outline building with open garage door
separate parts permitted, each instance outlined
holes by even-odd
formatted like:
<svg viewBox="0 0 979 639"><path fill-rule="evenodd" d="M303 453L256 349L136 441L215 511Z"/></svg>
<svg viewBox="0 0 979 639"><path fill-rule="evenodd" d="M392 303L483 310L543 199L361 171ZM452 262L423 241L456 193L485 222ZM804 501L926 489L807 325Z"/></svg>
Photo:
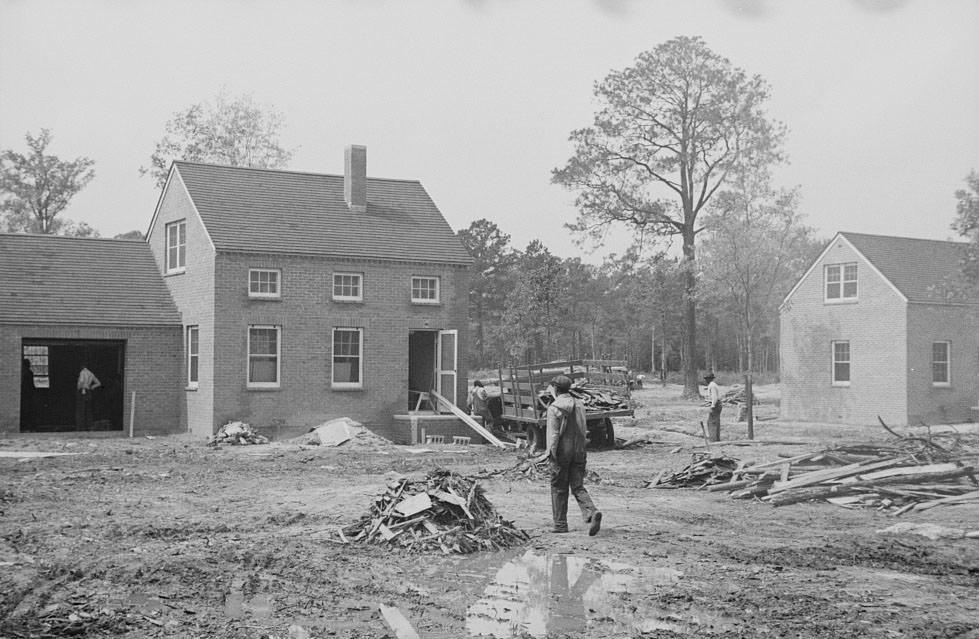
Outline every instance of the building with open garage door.
<svg viewBox="0 0 979 639"><path fill-rule="evenodd" d="M183 345L180 315L158 271L149 245L143 241L0 233L0 417L0 432L27 433L100 431L109 434L165 434L187 431L182 401ZM84 394L78 386L83 366L91 374L84 377Z"/></svg>

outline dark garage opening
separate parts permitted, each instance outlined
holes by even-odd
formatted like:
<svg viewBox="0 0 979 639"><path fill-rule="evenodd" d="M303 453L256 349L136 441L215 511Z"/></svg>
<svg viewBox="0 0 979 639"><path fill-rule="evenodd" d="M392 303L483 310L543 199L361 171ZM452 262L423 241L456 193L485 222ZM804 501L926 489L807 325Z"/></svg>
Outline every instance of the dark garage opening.
<svg viewBox="0 0 979 639"><path fill-rule="evenodd" d="M22 344L22 358L30 362L33 373L33 384L29 375L22 376L20 432L56 432L90 430L110 431L123 429L124 372L125 342L113 340L73 340L23 339ZM76 383L83 363L87 363L88 369L101 381L101 387L92 392L92 418L89 424L79 422L76 414L77 398Z"/></svg>

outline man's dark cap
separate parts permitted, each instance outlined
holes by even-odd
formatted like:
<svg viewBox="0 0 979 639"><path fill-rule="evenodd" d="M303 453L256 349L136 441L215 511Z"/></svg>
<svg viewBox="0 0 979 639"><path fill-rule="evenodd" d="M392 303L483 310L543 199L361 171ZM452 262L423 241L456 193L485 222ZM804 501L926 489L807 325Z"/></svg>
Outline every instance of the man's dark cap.
<svg viewBox="0 0 979 639"><path fill-rule="evenodd" d="M554 386L557 391L561 393L565 393L569 391L572 385L572 380L568 377L564 375L558 375L551 380L550 384Z"/></svg>

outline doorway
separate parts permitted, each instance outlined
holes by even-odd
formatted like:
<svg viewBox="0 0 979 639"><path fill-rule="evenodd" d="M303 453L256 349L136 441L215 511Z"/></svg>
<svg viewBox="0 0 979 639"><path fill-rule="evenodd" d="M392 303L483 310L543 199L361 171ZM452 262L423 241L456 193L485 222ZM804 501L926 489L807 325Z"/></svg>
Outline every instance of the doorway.
<svg viewBox="0 0 979 639"><path fill-rule="evenodd" d="M408 410L415 410L421 393L427 393L433 389L453 404L457 404L456 390L457 386L457 369L458 363L457 348L458 330L429 331L417 330L409 332Z"/></svg>
<svg viewBox="0 0 979 639"><path fill-rule="evenodd" d="M59 432L89 430L110 431L123 429L124 372L125 342L114 340L82 340L22 339L21 432ZM88 418L79 420L76 414L77 400L76 384L83 363L102 384L92 392L91 413ZM30 373L25 367L30 364Z"/></svg>

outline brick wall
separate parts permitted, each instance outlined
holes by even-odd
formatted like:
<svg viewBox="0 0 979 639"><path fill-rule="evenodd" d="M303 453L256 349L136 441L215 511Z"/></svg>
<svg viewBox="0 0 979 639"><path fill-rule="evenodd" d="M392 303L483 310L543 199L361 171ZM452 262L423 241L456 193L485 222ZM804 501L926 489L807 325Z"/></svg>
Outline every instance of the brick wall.
<svg viewBox="0 0 979 639"><path fill-rule="evenodd" d="M19 432L20 416L20 372L22 339L116 340L125 342L123 428L122 434L128 435L132 403L132 392L136 393L136 408L133 422L136 435L178 433L186 430L186 418L182 408L178 381L182 357L181 327L81 327L0 325L0 361L6 364L0 368L0 432Z"/></svg>
<svg viewBox="0 0 979 639"><path fill-rule="evenodd" d="M979 337L975 332L979 322L976 308L964 306L912 304L909 308L908 343L908 420L911 425L922 421L928 424L965 422L973 419L971 408L979 403ZM938 385L933 383L932 364L932 344L937 341L950 341L950 384Z"/></svg>
<svg viewBox="0 0 979 639"><path fill-rule="evenodd" d="M459 330L459 362L462 367L466 359L469 271L461 267L346 260L315 257L221 253L215 263L216 295L215 365L213 370L215 427L231 420L241 420L266 431L277 423L291 431L345 416L366 424L391 424L395 413L405 413L408 405L408 343L410 330ZM247 333L249 325L281 326L280 388L271 390L247 388ZM333 327L359 328L363 330L363 387L354 391L331 388ZM277 299L253 299L248 296L248 269L273 268L281 270L281 297ZM331 299L334 272L362 273L363 302L342 302ZM438 276L440 280L440 305L411 304L410 295L411 276ZM457 401L464 402L467 381L464 369L457 379Z"/></svg>
<svg viewBox="0 0 979 639"><path fill-rule="evenodd" d="M908 420L907 391L908 385L907 306L900 294L854 251L847 242L838 238L816 265L802 280L783 308L780 316L781 418L785 420L865 424L877 423L878 414L889 424L906 424ZM858 262L858 301L851 303L824 303L824 265ZM851 384L847 387L831 385L832 345L833 340L849 340L851 355Z"/></svg>
<svg viewBox="0 0 979 639"><path fill-rule="evenodd" d="M212 286L215 258L209 238L178 174L175 173L160 205L147 240L155 256L161 273L181 314L184 327L199 326L199 383L196 389L188 389L186 363L184 360L178 374L188 427L191 432L204 436L213 434L215 428L213 375L211 371L214 364L214 295ZM186 251L186 268L183 273L165 274L166 224L186 219L187 238Z"/></svg>

